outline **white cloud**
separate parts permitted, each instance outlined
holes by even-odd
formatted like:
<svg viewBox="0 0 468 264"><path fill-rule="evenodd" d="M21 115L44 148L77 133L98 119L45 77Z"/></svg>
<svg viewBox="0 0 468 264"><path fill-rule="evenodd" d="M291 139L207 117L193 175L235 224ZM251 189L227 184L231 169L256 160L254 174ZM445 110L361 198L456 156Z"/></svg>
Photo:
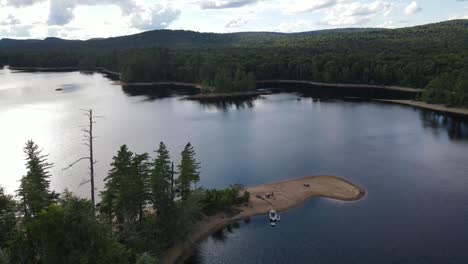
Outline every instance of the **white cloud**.
<svg viewBox="0 0 468 264"><path fill-rule="evenodd" d="M15 17L11 14L9 14L7 18L2 21L0 21L0 26L7 26L16 25L20 24L20 20Z"/></svg>
<svg viewBox="0 0 468 264"><path fill-rule="evenodd" d="M236 8L242 7L244 6L253 4L258 2L260 0L200 0L202 1L197 1L196 4L202 9L217 9Z"/></svg>
<svg viewBox="0 0 468 264"><path fill-rule="evenodd" d="M405 14L410 15L420 12L422 9L418 4L416 1L412 1L408 6L406 6L405 10Z"/></svg>
<svg viewBox="0 0 468 264"><path fill-rule="evenodd" d="M21 7L33 5L33 4L46 1L47 0L6 0L6 4L9 5L17 7Z"/></svg>
<svg viewBox="0 0 468 264"><path fill-rule="evenodd" d="M315 0L313 1L296 1L287 3L288 6L285 9L285 13L303 13L310 12L330 7L334 6L341 2L343 2L343 0Z"/></svg>
<svg viewBox="0 0 468 264"><path fill-rule="evenodd" d="M248 20L242 18L239 18L231 20L224 26L227 28L235 28L243 26L247 24L248 22Z"/></svg>
<svg viewBox="0 0 468 264"><path fill-rule="evenodd" d="M395 28L404 27L408 25L408 22L406 21L400 21L388 20L384 22L381 24L379 24L375 27L380 28L388 28L392 29Z"/></svg>
<svg viewBox="0 0 468 264"><path fill-rule="evenodd" d="M132 14L131 23L132 27L143 30L147 30L162 29L166 28L175 20L181 15L181 11L173 8L169 6L156 5L151 7L140 7L138 11Z"/></svg>
<svg viewBox="0 0 468 264"><path fill-rule="evenodd" d="M305 20L297 20L299 21L289 22L285 22L281 23L275 28L269 29L268 31L282 32L286 33L299 32L309 31L315 28L315 26L311 21Z"/></svg>
<svg viewBox="0 0 468 264"><path fill-rule="evenodd" d="M339 4L333 8L325 11L326 15L322 23L323 24L331 26L354 26L359 25L361 26L369 21L374 17L378 15L386 16L389 15L393 7L393 3L386 1L378 0L370 3L352 2L353 3Z"/></svg>
<svg viewBox="0 0 468 264"><path fill-rule="evenodd" d="M17 38L26 38L31 36L31 32L29 31L34 27L31 25L14 25L7 28L4 28L0 30L0 36L4 37Z"/></svg>

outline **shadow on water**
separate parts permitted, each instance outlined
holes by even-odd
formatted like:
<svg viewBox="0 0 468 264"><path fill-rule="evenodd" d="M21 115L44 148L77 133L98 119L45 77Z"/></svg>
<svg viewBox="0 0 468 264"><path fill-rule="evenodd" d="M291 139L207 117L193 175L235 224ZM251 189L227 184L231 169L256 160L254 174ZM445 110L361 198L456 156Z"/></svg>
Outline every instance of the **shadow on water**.
<svg viewBox="0 0 468 264"><path fill-rule="evenodd" d="M395 90L358 87L329 87L299 83L301 84L293 83L265 83L263 84L259 84L257 88L279 89L286 92L296 92L300 94L304 97L321 98L322 100L331 99L338 99L352 97L366 99L414 99L417 94L418 93Z"/></svg>
<svg viewBox="0 0 468 264"><path fill-rule="evenodd" d="M212 238L214 242L225 243L228 238L229 234L233 234L235 231L241 227L241 223L237 222L233 223L220 230L211 235L211 239ZM184 264L197 264L202 263L201 254L200 255L200 250L197 246L197 248L195 248L192 255L184 261ZM243 221L244 225L249 223L251 219L247 219Z"/></svg>
<svg viewBox="0 0 468 264"><path fill-rule="evenodd" d="M468 141L468 121L459 119L439 113L425 110L420 110L420 118L422 125L425 129L430 129L434 135L438 136L443 133L447 133L450 140L464 141Z"/></svg>
<svg viewBox="0 0 468 264"><path fill-rule="evenodd" d="M198 89L183 86L171 85L163 85L143 86L129 85L125 85L121 87L123 91L127 96L142 96L146 97L146 101L154 101L160 99L176 96L185 96L194 95L198 93Z"/></svg>
<svg viewBox="0 0 468 264"><path fill-rule="evenodd" d="M248 108L253 108L255 105L254 101L257 99L244 99L240 100L226 100L212 101L214 100L206 101L196 101L206 109L214 109L223 111L227 112L230 109L236 109L236 110Z"/></svg>

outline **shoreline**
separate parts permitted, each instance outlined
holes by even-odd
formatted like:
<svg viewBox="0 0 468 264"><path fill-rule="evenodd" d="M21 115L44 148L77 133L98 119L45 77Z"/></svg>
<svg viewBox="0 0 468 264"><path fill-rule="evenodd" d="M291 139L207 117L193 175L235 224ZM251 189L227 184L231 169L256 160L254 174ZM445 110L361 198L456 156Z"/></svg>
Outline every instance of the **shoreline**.
<svg viewBox="0 0 468 264"><path fill-rule="evenodd" d="M194 83L181 82L171 81L151 82L137 82L129 83L121 81L117 81L113 83L114 85L131 86L153 86L166 85L183 86L195 88L200 90L204 87L200 84Z"/></svg>
<svg viewBox="0 0 468 264"><path fill-rule="evenodd" d="M182 98L183 100L200 101L207 101L228 100L233 100L252 99L262 95L268 94L272 93L268 91L247 91L245 92L221 93L216 93L200 94L189 96Z"/></svg>
<svg viewBox="0 0 468 264"><path fill-rule="evenodd" d="M419 93L424 89L407 87L387 85L379 85L357 84L331 83L319 82L307 80L259 80L255 82L258 84L271 83L308 84L318 86L330 87L351 88L367 88L382 89L399 91ZM203 86L198 83L180 82L174 81L152 82L138 82L130 83L119 81L115 84L126 85L145 86L169 84L187 86L193 86L199 88ZM13 70L26 71L55 71L53 70L62 71L80 71L81 69L78 67L8 67ZM114 75L121 76L121 72L115 72L102 67L96 67L93 69L82 70L84 71L93 71L102 72Z"/></svg>
<svg viewBox="0 0 468 264"><path fill-rule="evenodd" d="M247 206L236 206L232 208L238 214L230 215L223 213L219 213L212 216L204 217L196 226L195 231L191 233L183 243L177 244L165 251L161 259L161 263L165 264L174 263L183 263L193 252L197 244L206 238L227 226L236 222L256 216L267 214L271 208L281 212L297 207L303 204L313 198L320 197L329 198L342 201L356 201L362 199L366 193L364 189L354 184L336 176L309 176L301 178L287 180L254 187L250 187L244 188L241 192L245 190L250 192L250 200ZM274 197L266 198L265 194L274 192ZM303 184L308 184L311 186L307 187Z"/></svg>
<svg viewBox="0 0 468 264"><path fill-rule="evenodd" d="M420 101L408 100L398 100L378 99L373 99L373 101L388 103L397 104L406 106L410 106L433 111L445 114L454 115L467 118L468 116L468 108L447 107L447 106L439 104L431 104L424 102Z"/></svg>
<svg viewBox="0 0 468 264"><path fill-rule="evenodd" d="M328 87L355 88L366 88L379 89L417 93L421 93L424 89L406 87L378 85L352 84L326 83L303 80L261 80L256 82L258 84L274 83L279 84L305 84ZM437 104L430 104L422 101L387 99L371 99L374 101L391 103L415 107L435 111L440 113L449 114L466 118L468 117L468 108L446 107L448 106ZM192 87L198 89L202 89L202 84L170 81L164 82L144 82L128 83L116 80L115 85L132 86L146 86L169 85ZM235 92L230 94L201 94L184 98L190 100L204 100L235 99L244 98ZM46 72L61 71L80 71L79 67L10 67L7 65L3 65L8 67L12 70L25 71L42 71ZM88 70L114 75L120 77L121 73L111 71L101 67L97 67L93 70ZM248 98L256 97L251 95L246 95L242 92ZM256 96L266 94L266 92L260 93Z"/></svg>
<svg viewBox="0 0 468 264"><path fill-rule="evenodd" d="M307 84L317 86L331 87L346 88L364 88L381 89L399 91L416 93L420 93L424 90L419 88L404 87L400 86L382 85L353 84L333 83L328 83L312 81L304 80L262 80L256 82L262 84L268 83L287 84Z"/></svg>

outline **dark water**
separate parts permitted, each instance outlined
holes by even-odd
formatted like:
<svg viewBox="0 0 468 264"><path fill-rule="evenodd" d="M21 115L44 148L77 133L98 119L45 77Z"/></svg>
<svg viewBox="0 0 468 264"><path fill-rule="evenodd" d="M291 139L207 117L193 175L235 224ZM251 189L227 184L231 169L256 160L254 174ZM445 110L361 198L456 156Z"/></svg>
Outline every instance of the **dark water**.
<svg viewBox="0 0 468 264"><path fill-rule="evenodd" d="M134 152L152 152L161 139L168 145L175 160L187 141L192 142L202 163L202 184L207 187L223 187L236 183L255 185L289 178L318 174L336 174L366 188L368 193L364 200L349 203L323 199L316 199L299 208L283 213L281 223L275 229L269 226L266 217L257 217L205 240L188 263L468 263L468 123L427 111L395 105L370 102L357 102L303 97L293 93L279 93L248 102L208 104L180 100L179 91L173 87L160 91L123 88L99 74L61 73L12 73L5 69L0 71L0 172L0 183L13 193L24 170L22 147L25 141L32 138L49 154L50 161L54 163L52 186L58 190L67 188L81 195L88 195L89 186L79 184L86 177L87 163L66 171L61 169L87 152L81 141L80 126L87 122L79 109L92 107L97 114L105 116L96 123L96 150L98 179L104 179L111 159L121 144L127 144Z"/></svg>

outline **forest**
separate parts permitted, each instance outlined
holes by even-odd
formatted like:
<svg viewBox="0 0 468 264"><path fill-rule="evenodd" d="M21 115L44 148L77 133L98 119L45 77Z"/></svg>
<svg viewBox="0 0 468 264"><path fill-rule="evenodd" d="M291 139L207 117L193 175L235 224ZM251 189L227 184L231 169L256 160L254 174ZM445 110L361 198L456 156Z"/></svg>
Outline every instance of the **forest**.
<svg viewBox="0 0 468 264"><path fill-rule="evenodd" d="M202 216L230 210L232 205L249 202L249 192L241 192L241 186L235 186L222 190L206 190L196 185L200 179L200 163L196 161L194 147L189 142L182 152L179 165L174 168L168 149L162 141L152 159L148 153L139 154L131 152L126 145L121 146L114 157L108 174L104 181L106 185L100 195L100 202L95 205L88 199L78 197L66 190L62 193L56 193L50 189L50 169L52 165L33 141L28 141L24 148L27 172L20 181L20 186L15 195L6 194L0 187L0 263L37 263L41 264L84 263L123 263L152 264L156 263L164 250L184 240Z"/></svg>
<svg viewBox="0 0 468 264"><path fill-rule="evenodd" d="M163 30L146 32L135 35L98 40L74 41L57 39L35 40L0 40L0 64L9 65L13 67L78 67L84 70L101 67L122 73L122 80L126 82L171 81L196 82L223 92L254 89L256 80L309 80L332 83L342 83L396 85L426 89L420 99L433 103L441 103L451 106L468 106L468 20L455 20L401 29L351 29L331 30L288 34L260 32L221 34Z"/></svg>

